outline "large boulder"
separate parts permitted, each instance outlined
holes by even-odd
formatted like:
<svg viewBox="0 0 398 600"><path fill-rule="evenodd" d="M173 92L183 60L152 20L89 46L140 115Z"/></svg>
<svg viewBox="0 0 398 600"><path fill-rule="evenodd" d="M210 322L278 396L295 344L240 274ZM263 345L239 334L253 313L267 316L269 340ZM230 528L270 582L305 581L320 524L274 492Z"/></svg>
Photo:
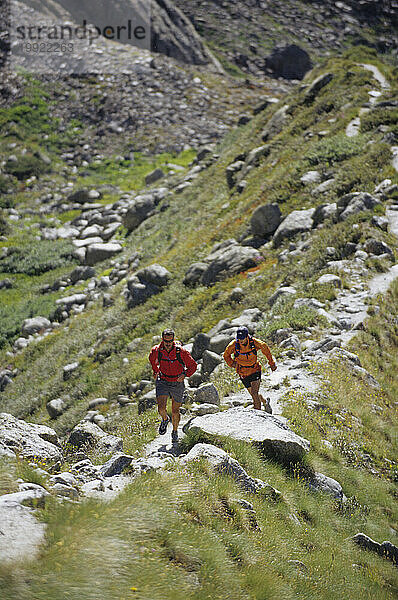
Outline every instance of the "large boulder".
<svg viewBox="0 0 398 600"><path fill-rule="evenodd" d="M265 58L265 65L267 69L271 70L276 77L282 77L286 79L295 79L302 80L306 73L313 67L309 56L307 52L295 44L285 46L279 46L275 47L271 54Z"/></svg>
<svg viewBox="0 0 398 600"><path fill-rule="evenodd" d="M218 392L216 388L213 383L209 383L203 385L196 389L193 395L194 402L202 403L211 404L219 406L220 400Z"/></svg>
<svg viewBox="0 0 398 600"><path fill-rule="evenodd" d="M278 248L284 239L293 237L298 233L310 231L313 225L313 219L312 219L315 209L313 208L303 210L296 210L291 212L283 221L274 234L273 241L274 246Z"/></svg>
<svg viewBox="0 0 398 600"><path fill-rule="evenodd" d="M249 476L243 467L239 463L223 450L211 444L199 443L194 446L180 462L184 464L197 460L206 459L216 473L220 473L228 475L242 487L246 491L255 494L266 487L270 493L275 492L275 497L280 496L280 492L272 488L267 484L259 479Z"/></svg>
<svg viewBox="0 0 398 600"><path fill-rule="evenodd" d="M192 357L196 360L198 360L202 358L204 351L209 349L210 343L210 336L204 333L199 333L195 336L194 340L191 353Z"/></svg>
<svg viewBox="0 0 398 600"><path fill-rule="evenodd" d="M31 318L24 320L21 330L22 336L27 337L31 335L51 328L51 323L48 319L44 317L39 316L37 317Z"/></svg>
<svg viewBox="0 0 398 600"><path fill-rule="evenodd" d="M158 264L153 264L136 272L136 276L139 278L140 283L145 284L149 283L159 287L163 287L167 285L171 276L170 272L164 267Z"/></svg>
<svg viewBox="0 0 398 600"><path fill-rule="evenodd" d="M128 231L132 231L138 227L142 222L154 214L156 206L153 194L145 194L136 197L133 203L129 207L123 218L123 224Z"/></svg>
<svg viewBox="0 0 398 600"><path fill-rule="evenodd" d="M81 421L72 431L68 439L68 443L72 446L77 448L94 447L101 453L106 454L112 454L116 452L121 452L123 448L123 439L106 433L100 427L93 423L88 421Z"/></svg>
<svg viewBox="0 0 398 600"><path fill-rule="evenodd" d="M217 354L208 350L203 352L202 367L202 372L207 375L213 372L216 367L222 362L222 358Z"/></svg>
<svg viewBox="0 0 398 600"><path fill-rule="evenodd" d="M259 444L266 455L284 462L294 462L300 460L310 447L310 442L296 434L278 418L265 412L251 408L235 407L221 413L195 417L184 426L184 431L196 431L210 435L219 436L227 436L253 444Z"/></svg>
<svg viewBox="0 0 398 600"><path fill-rule="evenodd" d="M209 286L228 277L255 267L262 258L256 250L252 248L241 246L234 240L228 240L217 247L213 251L206 259L209 263L207 268L202 275L201 282L205 285Z"/></svg>
<svg viewBox="0 0 398 600"><path fill-rule="evenodd" d="M42 461L57 461L61 459L61 452L59 446L59 441L56 432L47 426L28 423L22 420L17 419L11 415L6 413L0 413L0 456L6 456L13 457L20 455L25 458L36 458Z"/></svg>
<svg viewBox="0 0 398 600"><path fill-rule="evenodd" d="M337 216L338 220L343 221L347 219L350 216L366 210L371 210L380 203L376 198L365 192L348 193L340 198L337 203Z"/></svg>
<svg viewBox="0 0 398 600"><path fill-rule="evenodd" d="M208 269L208 264L203 262L198 262L191 264L185 275L183 280L183 284L188 287L193 287L199 283L204 273Z"/></svg>
<svg viewBox="0 0 398 600"><path fill-rule="evenodd" d="M156 264L140 270L127 281L127 304L130 309L145 302L150 297L161 292L162 288L168 285L171 275L169 271L160 265Z"/></svg>
<svg viewBox="0 0 398 600"><path fill-rule="evenodd" d="M96 243L88 246L86 252L84 261L86 265L92 266L98 263L113 257L117 254L122 251L122 246L118 243Z"/></svg>
<svg viewBox="0 0 398 600"><path fill-rule="evenodd" d="M277 203L259 206L253 213L250 221L251 229L253 235L265 238L275 232L281 223L281 212Z"/></svg>

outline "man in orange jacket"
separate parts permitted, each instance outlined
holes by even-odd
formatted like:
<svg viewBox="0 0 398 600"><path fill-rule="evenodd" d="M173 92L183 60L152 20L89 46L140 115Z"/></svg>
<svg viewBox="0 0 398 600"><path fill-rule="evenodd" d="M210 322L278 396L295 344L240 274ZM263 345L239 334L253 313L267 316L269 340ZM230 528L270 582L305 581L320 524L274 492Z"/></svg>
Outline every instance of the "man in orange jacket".
<svg viewBox="0 0 398 600"><path fill-rule="evenodd" d="M152 347L149 357L156 383L156 395L159 415L163 418L159 428L159 434L165 434L169 420L166 409L168 397L172 397L172 439L173 443L178 441L178 435L177 431L180 419L180 407L183 401L184 391L185 387L184 382L185 377L189 377L197 370L197 364L188 351L183 348L180 342L174 341L174 331L171 329L167 329L162 332L162 342L158 345Z"/></svg>
<svg viewBox="0 0 398 600"><path fill-rule="evenodd" d="M229 366L235 368L243 384L248 390L253 399L253 405L255 409L261 410L261 402L264 404L266 412L272 414L272 410L269 404L269 399L265 400L259 392L261 377L261 366L258 361L257 356L257 350L261 350L268 360L271 370L275 371L277 367L267 344L249 335L249 330L245 327L239 327L237 331L237 337L227 347L223 355L225 360Z"/></svg>

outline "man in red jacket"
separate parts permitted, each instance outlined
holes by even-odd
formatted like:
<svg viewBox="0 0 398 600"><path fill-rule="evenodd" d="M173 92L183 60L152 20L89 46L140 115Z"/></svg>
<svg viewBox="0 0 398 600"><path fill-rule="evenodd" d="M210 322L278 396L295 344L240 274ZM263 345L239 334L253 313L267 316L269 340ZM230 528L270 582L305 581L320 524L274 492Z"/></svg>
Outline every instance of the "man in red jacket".
<svg viewBox="0 0 398 600"><path fill-rule="evenodd" d="M169 420L166 409L168 397L171 396L172 400L172 442L178 442L178 435L177 431L180 419L180 406L183 401L184 389L184 381L185 377L189 377L197 370L197 364L188 351L183 348L180 342L176 342L174 338L174 331L171 329L167 329L162 332L162 342L158 345L152 347L149 357L156 383L156 395L159 415L163 418L159 428L159 434L165 434Z"/></svg>

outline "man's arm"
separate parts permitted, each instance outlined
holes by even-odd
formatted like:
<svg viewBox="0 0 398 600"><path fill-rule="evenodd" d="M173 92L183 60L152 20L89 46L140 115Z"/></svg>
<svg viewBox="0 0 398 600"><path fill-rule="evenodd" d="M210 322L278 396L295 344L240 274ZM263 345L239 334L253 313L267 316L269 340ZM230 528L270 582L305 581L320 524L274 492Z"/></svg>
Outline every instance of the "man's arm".
<svg viewBox="0 0 398 600"><path fill-rule="evenodd" d="M266 343L256 338L253 338L256 349L260 349L267 359L269 364L272 371L276 370L276 365L271 353L270 349Z"/></svg>
<svg viewBox="0 0 398 600"><path fill-rule="evenodd" d="M153 372L153 376L156 378L160 370L160 367L158 361L158 349L156 346L151 349L151 351L149 355L149 360L151 364Z"/></svg>
<svg viewBox="0 0 398 600"><path fill-rule="evenodd" d="M232 341L227 347L224 352L223 355L224 359L228 365L228 366L233 367L231 368L236 367L236 362L233 360L232 355L234 351L235 347L235 341Z"/></svg>
<svg viewBox="0 0 398 600"><path fill-rule="evenodd" d="M188 351L183 348L181 348L181 355L182 359L184 362L185 366L186 376L189 377L194 374L197 369L197 364Z"/></svg>

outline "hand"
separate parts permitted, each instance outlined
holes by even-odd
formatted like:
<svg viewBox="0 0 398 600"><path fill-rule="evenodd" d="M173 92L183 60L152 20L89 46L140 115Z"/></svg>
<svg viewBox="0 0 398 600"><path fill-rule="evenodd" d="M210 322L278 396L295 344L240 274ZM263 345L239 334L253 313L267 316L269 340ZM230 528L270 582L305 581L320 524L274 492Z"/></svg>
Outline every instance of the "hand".
<svg viewBox="0 0 398 600"><path fill-rule="evenodd" d="M177 382L183 382L185 378L185 374L182 374L178 377Z"/></svg>
<svg viewBox="0 0 398 600"><path fill-rule="evenodd" d="M277 365L275 364L271 364L273 365L270 365L271 370L274 371L277 369Z"/></svg>

